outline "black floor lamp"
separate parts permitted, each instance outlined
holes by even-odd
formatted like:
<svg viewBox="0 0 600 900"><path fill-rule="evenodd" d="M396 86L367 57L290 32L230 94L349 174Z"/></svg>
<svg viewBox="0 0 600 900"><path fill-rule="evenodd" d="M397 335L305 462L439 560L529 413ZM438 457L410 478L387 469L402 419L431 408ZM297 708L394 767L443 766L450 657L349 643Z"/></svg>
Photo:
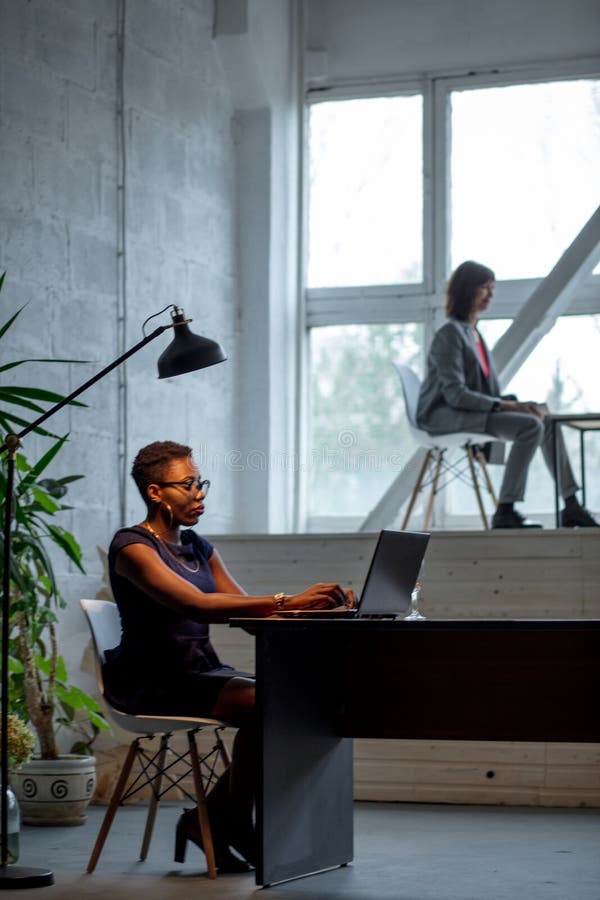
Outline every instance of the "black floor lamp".
<svg viewBox="0 0 600 900"><path fill-rule="evenodd" d="M190 331L184 311L174 305L169 305L156 316L171 308L171 323L157 327L152 333L144 336L142 340L17 434L9 434L0 448L0 453L7 452L6 493L5 499L2 607L1 697L0 742L1 768L0 778L1 802L0 825L1 834L0 861L0 889L32 888L51 885L54 881L53 873L45 868L34 868L8 864L8 803L7 799L8 775L8 653L10 600L11 526L15 463L17 451L22 439L61 409L169 328L174 328L173 340L158 359L158 378L166 378L208 367L224 361L226 357L222 347L214 341L194 334Z"/></svg>

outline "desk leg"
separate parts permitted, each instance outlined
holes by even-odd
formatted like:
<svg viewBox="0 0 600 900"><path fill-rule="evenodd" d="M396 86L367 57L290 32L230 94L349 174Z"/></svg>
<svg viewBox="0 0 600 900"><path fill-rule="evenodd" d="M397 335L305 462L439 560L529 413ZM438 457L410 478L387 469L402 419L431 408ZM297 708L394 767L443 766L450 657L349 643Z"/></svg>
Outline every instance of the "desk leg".
<svg viewBox="0 0 600 900"><path fill-rule="evenodd" d="M581 429L580 434L580 454L581 476L582 504L585 508L586 504L586 488L585 465L585 460L584 437L585 433L584 429Z"/></svg>
<svg viewBox="0 0 600 900"><path fill-rule="evenodd" d="M558 464L557 441L556 435L557 423L552 421L552 448L553 464L555 511L555 527L559 528L560 523L559 512L559 497L558 474Z"/></svg>
<svg viewBox="0 0 600 900"><path fill-rule="evenodd" d="M256 881L260 885L275 883L348 863L353 858L353 816L352 741L335 736L334 727L339 715L341 681L339 665L335 664L330 641L309 634L299 621L291 634L289 630L257 636L256 673L261 761L257 803L257 825L259 852Z"/></svg>

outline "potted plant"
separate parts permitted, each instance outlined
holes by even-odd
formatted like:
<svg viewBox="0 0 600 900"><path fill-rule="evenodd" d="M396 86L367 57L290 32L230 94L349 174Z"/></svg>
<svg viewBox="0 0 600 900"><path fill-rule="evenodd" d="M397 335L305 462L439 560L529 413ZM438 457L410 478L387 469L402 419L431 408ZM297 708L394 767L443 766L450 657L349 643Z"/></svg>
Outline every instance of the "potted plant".
<svg viewBox="0 0 600 900"><path fill-rule="evenodd" d="M91 755L91 745L99 730L109 730L98 703L69 681L57 639L57 611L66 605L58 588L48 547L63 553L83 572L81 551L74 537L54 520L56 515L69 508L61 502L69 484L82 476L53 479L41 477L62 447L67 436L59 438L39 428L42 434L53 438L53 444L35 465L30 465L23 454L17 454L14 496L10 588L10 709L32 724L38 739L40 757L13 771L11 779L20 802L25 823L38 821L32 802L42 799L41 822L50 823L65 818L74 824L85 821L85 808L92 796L95 783L95 761ZM43 412L43 403L57 403L61 396L42 389L1 386L0 391L0 426L6 430L28 423L12 411L16 405L23 411ZM77 738L67 756L61 755L56 735L63 728L74 729ZM0 366L0 373L25 362L55 362L51 360L22 360ZM76 788L68 787L65 772L75 769ZM20 309L0 330L1 339L20 314ZM5 472L0 468L0 491L6 499ZM50 799L58 800L63 812L50 806Z"/></svg>
<svg viewBox="0 0 600 900"><path fill-rule="evenodd" d="M52 562L44 544L52 542L83 572L80 548L72 535L50 520L58 513L68 508L60 500L74 476L56 480L38 478L65 442L61 437L35 466L30 466L23 455L17 455L18 482L15 491L15 525L13 529L13 563L11 577L10 707L30 722L38 737L39 756L12 773L11 780L20 803L24 822L75 824L85 821L85 810L95 788L95 762L90 749L98 731L109 729L97 701L69 682L64 660L59 650L57 635L57 611L66 606L55 579ZM74 730L76 739L67 755L60 753L58 734L64 728Z"/></svg>

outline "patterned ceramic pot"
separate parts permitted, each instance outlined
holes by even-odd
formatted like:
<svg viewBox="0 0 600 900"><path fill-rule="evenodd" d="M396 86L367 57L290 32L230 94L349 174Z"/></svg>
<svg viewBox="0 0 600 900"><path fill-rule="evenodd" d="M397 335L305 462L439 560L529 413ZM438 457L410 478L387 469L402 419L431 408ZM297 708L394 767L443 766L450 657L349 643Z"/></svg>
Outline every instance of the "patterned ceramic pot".
<svg viewBox="0 0 600 900"><path fill-rule="evenodd" d="M86 821L86 810L94 792L96 781L96 759L92 757L65 755L55 760L33 759L17 770L10 771L10 781L19 803L23 823L31 825L80 825Z"/></svg>

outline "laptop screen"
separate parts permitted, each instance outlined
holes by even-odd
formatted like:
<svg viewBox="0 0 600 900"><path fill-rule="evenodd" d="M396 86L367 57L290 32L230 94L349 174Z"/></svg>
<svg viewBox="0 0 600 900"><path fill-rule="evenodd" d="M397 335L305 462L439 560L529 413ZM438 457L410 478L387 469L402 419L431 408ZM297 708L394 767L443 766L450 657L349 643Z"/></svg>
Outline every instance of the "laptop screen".
<svg viewBox="0 0 600 900"><path fill-rule="evenodd" d="M402 615L407 612L410 605L411 594L416 582L430 537L429 533L382 530L379 537L359 602L359 616L385 616Z"/></svg>

